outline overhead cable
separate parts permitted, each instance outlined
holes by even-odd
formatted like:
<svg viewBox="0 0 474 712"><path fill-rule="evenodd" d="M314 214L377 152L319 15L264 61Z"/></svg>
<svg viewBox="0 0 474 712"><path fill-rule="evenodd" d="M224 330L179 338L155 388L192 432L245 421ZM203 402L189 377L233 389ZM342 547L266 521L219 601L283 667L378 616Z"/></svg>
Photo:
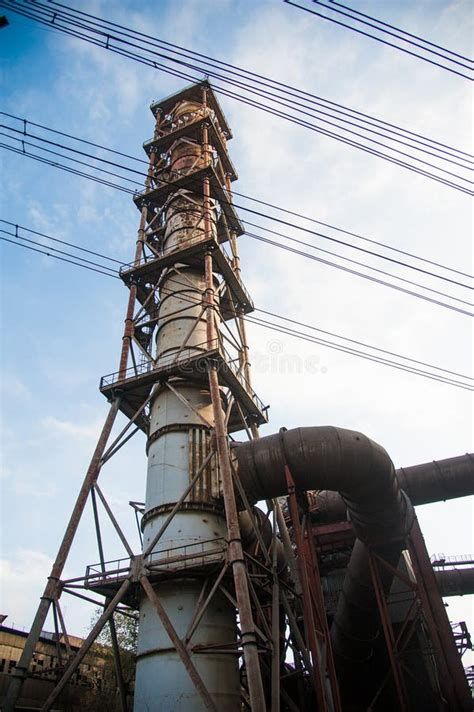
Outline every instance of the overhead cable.
<svg viewBox="0 0 474 712"><path fill-rule="evenodd" d="M463 61L455 59L447 54L456 54L446 50L442 53L429 48L395 33L378 26L373 22L369 22L360 18L349 8L350 12L345 12L334 6L347 7L337 3L325 4L319 0L311 0L314 5L326 10L331 11L376 30L384 35L388 35L416 47L433 56L441 57L445 62L449 62L471 72L473 67L465 62L472 64L472 60L458 55ZM465 79L472 80L472 76L465 74L454 67L439 62L431 58L396 44L378 36L341 21L305 6L297 4L291 0L282 0L287 4L345 28L398 50ZM370 17L362 13L357 13L366 17Z"/></svg>
<svg viewBox="0 0 474 712"><path fill-rule="evenodd" d="M407 289L398 285L331 261L321 258L253 233L247 233L248 236L266 244L318 262L327 266L331 266L343 271L348 274L370 280L372 282L398 291L459 313L469 316L473 316L472 312L462 309L451 304L434 299L424 294ZM343 260L360 265L374 272L383 274L395 279L461 303L472 306L472 303L433 289L425 285L419 284L395 274L384 271L370 265L361 263L342 255L324 250L309 243L302 243L313 249L331 254ZM19 154L38 160L42 162L103 184L109 187L114 187L130 193L135 193L121 186L72 168L27 152L23 145L23 151L8 146L0 143L0 146ZM301 243L301 241L281 233L275 233L290 241ZM276 232L260 224L259 228L272 233ZM240 207L253 213L262 214L242 206L234 206ZM54 155L61 155L53 151ZM278 221L290 225L284 221ZM50 153L50 149L45 149Z"/></svg>
<svg viewBox="0 0 474 712"><path fill-rule="evenodd" d="M236 93L214 83L213 88L227 96L238 99L244 103L263 110L340 141L431 179L465 193L472 194L467 184L472 185L470 179L400 150L366 136L357 135L374 145L362 144L348 136L339 134L270 106L268 100L292 110L296 107L278 98L268 99L266 104L242 95L242 91ZM75 30L71 30L58 24L63 18L64 11L54 11L55 26L66 33L129 58L160 70L193 82L200 81L201 77L178 70L174 70L162 62L158 63L138 53L116 47L112 43L112 39L143 50L142 44L138 45L101 30L92 29L104 39L98 40ZM24 15L25 11L17 9L26 7L26 16L44 24L49 24L53 16L51 8L40 3L34 3L34 12L46 12L49 20L35 14L29 5L25 6L15 3L9 8ZM408 158L408 162L378 149L377 145ZM222 75L216 75L228 83L241 89L242 84ZM205 71L208 76L216 76L215 72L205 70L201 67L190 66L196 71ZM261 97L264 90L257 90L245 87L246 91ZM166 56L166 61L177 62L180 66L189 64ZM347 133L358 133L344 127L338 126ZM91 30L76 21L75 25ZM308 115L307 111L300 110L300 114ZM427 170L422 166L428 166L432 170ZM412 164L414 160L421 165ZM433 170L443 174L433 173ZM1 5L7 4L2 0ZM450 175L455 181L449 179ZM72 11L81 14L88 14Z"/></svg>
<svg viewBox="0 0 474 712"><path fill-rule="evenodd" d="M395 247L328 223L275 204L241 193L233 189L232 194L261 205L328 228L382 248L426 263L465 277L473 279L472 275ZM27 127L31 125L41 129L99 149L148 166L148 161L116 150L83 138L75 136L6 112L0 111L0 115L19 121L23 125L23 129L15 129L2 124L2 126L25 136L33 137ZM89 153L82 154L97 161L103 161L104 159ZM145 171L139 171L135 169L135 173L145 178ZM68 146L61 146L74 152L80 152ZM323 238L329 237L321 233L313 233ZM342 243L353 248L353 243ZM35 139L44 140L36 134ZM444 279L442 275L431 275ZM122 164L113 164L122 168ZM267 215L270 219L274 218Z"/></svg>
<svg viewBox="0 0 474 712"><path fill-rule="evenodd" d="M267 320L255 317L246 316L245 320L258 326L262 326L281 333L347 353L375 362L412 373L470 390L474 389L467 383L463 383L454 379L444 377L440 374L429 373L422 369L394 362L389 359L361 351L350 346L329 341ZM471 377L442 368L398 354L329 332L317 328L312 325L306 324L265 310L255 309L257 311L306 328L339 338L352 343L423 366L471 381ZM0 237L0 240L41 253L72 264L109 276L118 278L118 275L102 271L105 267L99 263L90 262L84 265L84 261L76 262L66 259L59 254L51 254L50 250L57 253L62 252L53 248L37 249L16 241L18 226L15 232L10 233L1 229L2 233L11 235L15 240ZM185 301L200 303L198 299L194 299L189 295L182 295ZM43 248L44 244L30 240L26 240L31 244L35 244ZM89 265L94 263L100 269L95 269ZM19 237L20 241L26 238ZM8 224L14 224L3 220Z"/></svg>

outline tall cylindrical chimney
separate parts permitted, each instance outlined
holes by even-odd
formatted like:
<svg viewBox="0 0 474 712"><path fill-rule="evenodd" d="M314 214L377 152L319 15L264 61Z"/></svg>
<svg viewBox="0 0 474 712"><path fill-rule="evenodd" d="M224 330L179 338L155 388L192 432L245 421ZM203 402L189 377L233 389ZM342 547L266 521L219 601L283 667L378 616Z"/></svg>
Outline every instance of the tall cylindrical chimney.
<svg viewBox="0 0 474 712"><path fill-rule="evenodd" d="M177 376L155 387L151 408L148 446L148 466L145 513L142 522L144 551L148 546L193 478L206 461L212 446L213 411L206 370L203 366L202 382ZM221 500L217 459L212 458L147 559L152 565L163 561L163 570L173 572L178 557L186 557L180 566L180 574L168 578L161 574L157 594L179 636L184 641L202 598L205 576L199 569L199 563L206 561L206 555L225 543L226 523ZM144 595L140 603L138 647L134 712L149 710L202 711L204 707L198 691L189 677L177 651L172 647L167 633L148 598ZM194 264L174 264L162 273L159 289L160 302L156 340L157 366L163 365L183 356L194 356L207 350L206 320L202 304L206 286L203 262ZM236 640L236 609L222 593L216 592L191 640L202 650L191 658L218 710L237 712L240 704L240 681L236 656L214 650L209 646L229 645ZM178 190L170 197L165 214L165 229L162 246L164 256L203 239L203 198L186 190ZM180 139L172 145L169 156L170 178L175 180L183 171L202 168L206 159L202 146L196 141ZM182 101L173 109L173 120L177 121L185 112L202 108L198 104ZM215 234L215 211L213 207L211 219L212 230Z"/></svg>

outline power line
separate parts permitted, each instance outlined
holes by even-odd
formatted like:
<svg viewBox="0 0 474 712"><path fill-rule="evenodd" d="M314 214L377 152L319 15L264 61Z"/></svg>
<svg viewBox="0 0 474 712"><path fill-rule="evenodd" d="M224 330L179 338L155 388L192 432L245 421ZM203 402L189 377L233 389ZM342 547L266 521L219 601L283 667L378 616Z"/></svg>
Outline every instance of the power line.
<svg viewBox="0 0 474 712"><path fill-rule="evenodd" d="M244 206L233 203L234 206L246 211L271 220L275 220L289 227L307 232L318 237L331 241L335 243L390 262L400 266L414 270L432 277L434 277L468 289L473 289L470 285L463 284L456 280L440 275L434 273L430 271L387 256L344 241L317 231L311 230L289 222L284 221L264 213L258 211L254 211ZM62 148L92 159L99 162L104 162L119 168L127 170L123 165L115 162L108 161L100 157L57 143L29 133L26 127L29 122L23 118L24 126L22 131L3 125L3 127L25 136L29 136L41 141L44 141L50 145L58 146ZM283 209L242 194L234 193L248 199L288 213L303 218L312 222L318 222L297 213ZM90 166L95 169L107 173L123 180L127 180L136 185L142 185L141 183L96 167ZM400 251L385 245L361 236L357 236L366 241L387 248L400 252ZM145 178L145 173L135 169L127 169ZM274 232L265 227L248 222L246 223L270 232ZM311 243L297 242L313 249L319 249ZM21 143L45 150L38 146L27 141L21 140ZM72 160L71 158L62 154L52 151L48 151L55 155ZM344 256L329 252L328 253L347 260ZM294 241L295 240L279 233L274 233L281 236ZM77 160L78 163L89 166L90 165ZM103 145L102 150L107 150ZM20 120L19 117L11 117ZM76 137L70 136L70 138L76 139ZM404 279L397 276L396 279ZM416 259L423 259L416 256ZM19 138L14 140L20 141ZM376 268L370 267L377 271ZM410 253L402 253L407 255ZM348 233L353 235L355 233ZM443 266L438 264L442 268Z"/></svg>
<svg viewBox="0 0 474 712"><path fill-rule="evenodd" d="M472 302L460 299L444 292L439 291L418 283L376 268L370 266L370 269L376 273L392 277L407 284L421 288L438 295L443 296L463 304L470 306L474 306ZM368 267L368 265L357 261L320 248L316 248L310 244L284 234L258 226L259 227L294 243L315 249L327 254L339 257L350 263L364 267ZM265 241L272 246L287 250L306 258L321 261L318 257L309 253L299 250L291 248L286 245L272 241L260 235L246 231L244 236L259 240ZM332 266L337 266L331 262L327 262L323 260L323 262ZM383 283L385 287L394 285ZM420 295L413 293L414 297ZM356 273L359 277L361 273ZM252 224L247 222L247 225Z"/></svg>
<svg viewBox="0 0 474 712"><path fill-rule="evenodd" d="M160 39L153 37L111 21L98 18L88 13L74 9L53 0L52 4L65 9L64 16L74 17L80 15L88 18L92 25L101 26L97 20L117 30L126 30L118 33L139 38L147 44L165 49L180 56L191 57L208 60L212 66L224 67L232 74L240 77L244 77L261 85L275 88L297 98L303 99L315 105L335 111L339 114L353 118L356 117L368 124L373 126L384 127L386 131L399 135L411 136L411 140L421 139L420 145L439 146L468 159L473 159L472 155L464 151L452 147L391 123L306 91L298 89L278 80L271 79L251 70L244 69L232 64ZM393 129L403 133L396 133Z"/></svg>
<svg viewBox="0 0 474 712"><path fill-rule="evenodd" d="M384 29L388 25L371 16L353 11L350 7L335 3L330 0L331 5L326 5L320 0L312 0L313 3L323 8L334 12L360 23L373 28L380 32L396 38L435 56L457 65L468 70L472 69L469 63L472 65L472 60L468 58L445 49L439 45L435 45L431 43L427 43L422 38L418 38L423 44L413 41L413 39L407 39L407 34L403 30L395 32ZM360 19L363 16L369 18L372 22ZM435 47L442 50L441 52L430 48ZM350 12L336 9L342 7ZM421 55L419 59L424 59ZM409 37L415 37L413 34ZM446 56L449 54L453 56Z"/></svg>
<svg viewBox="0 0 474 712"><path fill-rule="evenodd" d="M348 235L369 243L411 258L421 261L467 278L474 279L473 275L461 271L428 259L375 240L359 234L333 225L285 208L280 206L275 205L259 199L251 197L233 190L233 195L241 197L285 213L334 230ZM444 279L441 275L432 275L438 277Z"/></svg>
<svg viewBox="0 0 474 712"><path fill-rule="evenodd" d="M143 164L148 165L146 160L115 150L97 143L67 133L32 121L0 110L0 115L22 122L24 126L24 134L27 135L25 126L30 125L74 140L109 152Z"/></svg>
<svg viewBox="0 0 474 712"><path fill-rule="evenodd" d="M453 68L400 46L336 19L328 16L304 6L299 5L291 0L282 0L286 3L294 7L331 22L339 26L344 27L364 36L371 38L385 45L399 50L404 53L431 64L451 73L466 79L471 80L469 76L464 74ZM331 10L363 24L373 27L382 33L388 34L394 36L403 41L408 41L392 33L377 27L374 25L335 8L324 5L318 0L312 0L312 2L327 10ZM471 67L445 56L444 60L454 62L467 70ZM427 52L432 51L427 48L423 48ZM412 45L419 46L412 42Z"/></svg>
<svg viewBox="0 0 474 712"><path fill-rule="evenodd" d="M22 239L17 231L21 229L27 232L47 239L51 241L65 245L86 253L90 254L123 266L123 261L118 260L116 259L70 242L59 239L46 234L0 218L0 222L16 229L14 235L17 239Z"/></svg>
<svg viewBox="0 0 474 712"><path fill-rule="evenodd" d="M208 62L204 61L204 68L182 61L161 53L154 52L145 48L145 51L190 69L202 71L213 77L224 80L234 86L248 91L261 97L262 95L279 104L288 108L294 109L299 107L302 115L314 117L314 110L310 113L302 109L304 108L312 108L300 103L282 101L280 96L261 88L258 92L251 89L246 84L209 70L209 66L215 66ZM69 20L63 19L69 15L63 12L63 16L58 18L65 22L70 22L70 24L95 33L107 38L107 49L111 49L110 42L112 39L118 41L136 48L143 49L143 44L138 45L124 40L119 37L104 32L102 27L100 31L83 24ZM416 156L412 156L369 137L364 136L350 129L348 129L325 119L321 120L325 123L329 125L343 130L355 135L371 141L375 144L384 147L425 164L434 167L428 162L424 161ZM372 129L364 127L347 120L336 117L340 120L349 125L366 130L379 136L387 137L386 135ZM437 155L431 151L419 148L418 150L433 156L452 162L461 167L467 167L455 161ZM468 180L463 176L457 175L436 166L437 169L462 180ZM414 148L411 144L405 142L398 139L390 139L397 143ZM325 113L319 110L315 113L334 118L331 114ZM80 33L76 33L76 36L82 39L87 39L87 37ZM52 12L47 7L46 12ZM57 25L57 16L54 19ZM184 53L174 52L181 55Z"/></svg>
<svg viewBox="0 0 474 712"><path fill-rule="evenodd" d="M122 191L130 195L134 195L136 191L110 182L95 176L77 170L35 154L26 152L4 143L0 143L0 148L7 150L19 155L36 160L42 163L59 169L78 176L86 178L103 185L107 187L111 187Z"/></svg>
<svg viewBox="0 0 474 712"><path fill-rule="evenodd" d="M338 338L344 338L345 341L389 355L400 358L400 354L378 347L347 337L342 337L337 334L291 318L283 316L267 310L259 309L255 309L255 311L311 330L322 333L326 335ZM472 378L456 372L439 367L434 367L438 370L453 375L470 380L474 380ZM403 356L403 359L421 365L428 367L433 368L432 364L409 357Z"/></svg>
<svg viewBox="0 0 474 712"><path fill-rule="evenodd" d="M308 122L289 115L285 112L273 109L267 105L245 98L241 94L237 94L215 84L214 88L225 95L239 100L246 104L263 110L292 122L336 139L372 154L381 157L390 162L399 165L438 182L466 193L473 194L468 188L418 167L348 138L322 128ZM72 31L58 25L58 13L54 13L54 19L57 27L69 35L82 39L100 47L104 47L116 53L181 78L193 81L199 81L200 77L173 70L165 65L153 61L138 54L116 48L111 43L111 38L142 49L142 46L131 43L101 31L93 30L104 37L104 43L89 37L81 33ZM391 150L399 153L449 175L451 172L416 157L412 157L391 147L387 147ZM30 9L28 17L44 24L49 24L46 20L32 14ZM212 76L219 76L232 84L237 85L234 81L206 70L198 69L200 71L205 71ZM453 174L458 179L469 182L467 178ZM168 60L183 64L187 64L172 58L167 57ZM247 90L261 96L257 91L246 87ZM14 5L11 9L22 14ZM283 103L288 108L294 109L294 106ZM274 99L277 103L282 104L280 100ZM48 7L45 12L52 12ZM35 8L41 3L35 3ZM369 140L373 140L368 137L363 137Z"/></svg>
<svg viewBox="0 0 474 712"><path fill-rule="evenodd" d="M474 390L470 385L437 374L429 373L424 370L393 362L388 359L365 353L356 349L322 339L261 319L247 316L246 321L284 334L340 351L374 362L434 380L469 390ZM55 258L111 277L118 278L116 275L89 267L81 262L74 262L58 255L52 255L48 251L40 250L0 236L0 240L14 244ZM396 354L392 354L398 358L411 361L424 366L469 380L474 380L470 377L419 361ZM300 324L312 330L321 331L312 325L304 324L282 316L273 314L276 317L292 323ZM197 299L193 299L189 296L183 295L183 300L195 303L202 303ZM388 354L393 353L366 344L366 347ZM339 335L333 335L353 343L363 344ZM273 313L262 310L255 310L269 314ZM170 290L162 289L165 293ZM16 235L11 232L12 237ZM185 287L187 283L182 283ZM328 334L331 332L322 332Z"/></svg>
<svg viewBox="0 0 474 712"><path fill-rule="evenodd" d="M425 258L394 247L359 234L316 219L274 204L244 194L233 190L233 195L243 198L270 208L323 226L380 247L426 263L468 278L473 279L472 275ZM4 127L23 135L33 137L27 130L27 126L30 125L71 139L143 164L148 167L148 161L131 155L120 152L105 146L52 128L9 113L0 111L0 114L21 122L24 126L22 131L3 125ZM98 161L103 159L88 153L83 153L83 155ZM145 179L145 171L134 171ZM314 232L319 237L325 238L329 237L322 233ZM429 273L431 276L435 276L441 279L447 279L442 276ZM76 152L72 147L62 146L68 150ZM352 248L353 244L341 243ZM46 140L41 137L33 136L39 140ZM112 164L122 168L122 164ZM266 215L270 220L275 218ZM242 205L240 209L246 209Z"/></svg>
<svg viewBox="0 0 474 712"><path fill-rule="evenodd" d="M62 153L57 152L34 143L15 137L13 137L6 133L0 131L0 135L9 138L22 144L23 153L27 153L24 149L25 146L30 146L38 149L42 151L74 162L105 174L110 175L118 179L130 182L138 186L143 187L143 183L131 179L120 175L115 172L109 171L93 165L89 163L76 158L72 158Z"/></svg>
<svg viewBox="0 0 474 712"><path fill-rule="evenodd" d="M333 344L331 345L323 340L317 339L309 335L305 335L299 332L286 329L280 329L276 325L267 322L263 323L247 316L246 320L259 326L279 332L289 336L293 336L296 338L330 348L334 350L349 354L360 358L403 371L441 382L459 387L470 391L474 390L471 386L459 382L452 379L446 379L426 372L420 369L415 369L399 364L394 363L384 359L380 359L357 351Z"/></svg>
<svg viewBox="0 0 474 712"><path fill-rule="evenodd" d="M412 291L399 286L391 284L375 277L369 275L365 275L350 268L340 265L336 265L316 256L301 251L289 246L283 246L276 242L262 236L252 235L248 235L253 238L263 242L301 256L329 265L334 266L338 269L356 276L361 276L379 285L388 286L408 295L416 297L437 305L471 317L474 316L473 313L455 306L447 304L427 296Z"/></svg>
<svg viewBox="0 0 474 712"><path fill-rule="evenodd" d="M89 266L85 264L62 257L58 255L52 254L48 251L38 249L4 237L0 237L1 241L7 242L15 245L35 252L40 253L45 255L76 266L82 267L91 271L96 272L109 277L120 279L118 276Z"/></svg>
<svg viewBox="0 0 474 712"><path fill-rule="evenodd" d="M52 247L48 247L48 251L52 251L52 252L79 260L83 263L85 263L85 266L90 265L99 266L97 262L89 260L80 256ZM0 229L0 233L10 235L14 235L16 239L30 244L44 247L43 243L26 238L9 232L5 230ZM116 276L116 270L112 270L112 268L100 265L103 270L108 270L104 274L111 272L112 276Z"/></svg>
<svg viewBox="0 0 474 712"><path fill-rule="evenodd" d="M267 244L313 260L325 265L334 267L349 274L363 278L385 287L391 288L403 293L468 316L474 316L471 312L465 310L411 290L406 289L400 286L330 261L318 257L258 235L247 233L250 238L258 240ZM14 149L4 144L0 144L0 146L19 154L29 157L78 175L82 177L86 177L110 187L114 187L133 194L132 191L90 175L42 158L36 155ZM377 269L372 266L357 262L337 253L329 253L341 259L361 265L376 272L383 273L401 281L407 282L423 289L471 306L471 303L423 285L418 284L399 276ZM283 234L284 239L296 242L302 242ZM308 243L302 243L314 249L320 250L322 249ZM278 221L299 229L305 229L280 220ZM246 208L243 209L266 217L261 213ZM258 228L271 232L276 232L263 226Z"/></svg>
<svg viewBox="0 0 474 712"><path fill-rule="evenodd" d="M377 19L376 22L381 25L387 27L414 39L417 39L430 46L441 50L446 53L467 61L472 64L473 60L458 53L452 51L437 44L427 40L419 36L401 29L393 25ZM333 5L350 10L351 13L374 20L374 18L369 15L356 10L334 0L329 0Z"/></svg>

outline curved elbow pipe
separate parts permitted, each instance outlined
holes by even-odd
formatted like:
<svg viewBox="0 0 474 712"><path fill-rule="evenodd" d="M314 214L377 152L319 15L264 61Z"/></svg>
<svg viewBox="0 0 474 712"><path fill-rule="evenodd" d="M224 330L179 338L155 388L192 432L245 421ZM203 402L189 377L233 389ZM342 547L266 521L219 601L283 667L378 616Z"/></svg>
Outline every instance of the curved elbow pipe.
<svg viewBox="0 0 474 712"><path fill-rule="evenodd" d="M251 502L285 495L287 491L285 464L289 467L297 488L303 490L323 489L339 492L346 506L358 538L352 553L331 632L336 663L341 674L350 669L355 661L365 661L370 655L379 625L378 609L371 581L366 544L371 544L377 552L396 566L403 546L396 538L409 530L413 519L413 507L400 488L393 465L386 451L379 445L360 433L336 427L307 427L287 431L235 446L239 477ZM381 582L388 593L393 578L386 574Z"/></svg>
<svg viewBox="0 0 474 712"><path fill-rule="evenodd" d="M406 518L409 508L405 496L399 486L393 465L386 451L379 445L360 433L340 428L325 426L298 428L238 445L235 449L240 479L250 501L254 502L267 498L282 496L287 493L285 465L289 466L297 488L303 490L323 489L339 492L346 506L358 537L365 542L406 531Z"/></svg>

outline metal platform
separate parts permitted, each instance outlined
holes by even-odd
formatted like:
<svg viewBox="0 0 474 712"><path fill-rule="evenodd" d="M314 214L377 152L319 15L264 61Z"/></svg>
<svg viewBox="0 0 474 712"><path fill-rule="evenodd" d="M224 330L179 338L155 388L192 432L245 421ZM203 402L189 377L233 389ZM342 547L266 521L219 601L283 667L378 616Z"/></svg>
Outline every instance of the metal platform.
<svg viewBox="0 0 474 712"><path fill-rule="evenodd" d="M203 182L204 178L209 178L211 196L218 201L225 216L229 227L238 236L244 234L245 230L237 214L228 194L221 184L213 165L209 165L172 180L168 181L149 191L135 195L133 199L138 209L149 208L156 208L161 209L170 195L181 189L187 190L194 194L203 196ZM149 223L155 214L150 213Z"/></svg>
<svg viewBox="0 0 474 712"><path fill-rule="evenodd" d="M181 125L164 132L157 137L150 139L143 144L143 147L149 157L153 153L163 153L170 149L173 143L183 137L190 138L200 142L202 138L202 130L204 125L207 124L209 132L209 143L216 149L223 166L225 173L229 175L231 181L237 180L238 176L235 168L231 160L214 121L210 115L198 115L187 122L183 121Z"/></svg>
<svg viewBox="0 0 474 712"><path fill-rule="evenodd" d="M130 558L119 559L87 566L84 581L84 588L105 597L113 597L125 579L131 577L134 584L129 591L123 603L133 608L138 608L141 589L138 579L141 572L145 570L149 581L154 584L162 581L176 578L209 576L213 571L221 568L227 557L227 543L225 539L220 538L212 540L202 541L153 553L147 557L145 563L141 555Z"/></svg>
<svg viewBox="0 0 474 712"><path fill-rule="evenodd" d="M230 433L244 429L240 409L246 422L261 425L268 422L267 412L268 408L248 385L238 367L231 358L216 341L213 349L203 347L201 351L197 346L183 349L179 355L170 354L156 362L151 361L129 368L125 373L125 377L121 377L119 371L102 377L100 383L100 392L110 400L119 394L121 398L120 410L130 419L150 394L154 385L173 377L181 377L188 380L206 384L208 380L208 371L210 363L216 366L220 385L229 389L235 400L229 418L228 429ZM148 433L148 420L145 415L135 421L144 432Z"/></svg>
<svg viewBox="0 0 474 712"><path fill-rule="evenodd" d="M208 79L201 82L189 85L180 91L151 104L150 108L155 118L160 110L164 116L173 109L177 102L186 100L198 103L202 103L202 95L203 89L207 89L207 104L215 113L220 126L225 133L228 140L232 138L232 132L228 124L218 100Z"/></svg>
<svg viewBox="0 0 474 712"><path fill-rule="evenodd" d="M220 273L228 286L236 312L246 314L254 311L254 305L250 295L242 283L232 266L229 258L220 247L215 237L205 239L202 235L184 246L163 252L162 256L152 259L142 260L138 265L131 263L120 268L120 276L126 285L136 284L144 297L148 292L148 285L157 285L163 270L179 262L204 269L204 257L206 251L212 251L213 261L216 271ZM221 304L221 310L224 319L234 318L235 314L229 305Z"/></svg>

